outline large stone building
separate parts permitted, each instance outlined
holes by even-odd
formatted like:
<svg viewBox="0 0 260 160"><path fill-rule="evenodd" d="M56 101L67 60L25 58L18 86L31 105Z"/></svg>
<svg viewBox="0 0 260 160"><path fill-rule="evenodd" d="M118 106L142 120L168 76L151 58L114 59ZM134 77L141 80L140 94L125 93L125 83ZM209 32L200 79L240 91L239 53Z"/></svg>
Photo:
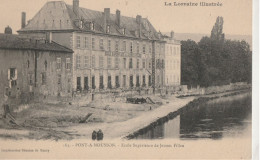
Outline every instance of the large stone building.
<svg viewBox="0 0 260 160"><path fill-rule="evenodd" d="M172 31L170 35L171 36L168 36L164 35L163 38L166 42L165 47L165 86L170 87L179 86L181 85L180 81L181 82L181 45L179 40L174 39L174 32Z"/></svg>
<svg viewBox="0 0 260 160"><path fill-rule="evenodd" d="M0 96L0 102L2 103L2 99L4 94L10 96L10 98L14 98L22 100L26 102L27 101L36 96L38 97L59 96L70 96L72 92L71 79L72 81L72 72L71 65L72 55L73 51L56 43L52 42L42 41L31 39L25 39L20 37L16 35L8 34L0 34Z"/></svg>
<svg viewBox="0 0 260 160"><path fill-rule="evenodd" d="M134 18L122 16L118 9L115 14L110 13L110 9L105 7L104 12L96 11L79 7L79 0L73 0L73 5L69 5L64 2L60 1L47 2L35 16L25 25L25 13L22 14L22 27L18 32L20 35L43 39L47 35L54 41L62 45L66 46L74 51L72 71L73 71L72 86L74 91L95 90L101 89L119 88L126 89L144 87L142 88L161 87L165 85L164 58L165 60L165 42L160 33L157 32L147 18L143 18L139 15Z"/></svg>

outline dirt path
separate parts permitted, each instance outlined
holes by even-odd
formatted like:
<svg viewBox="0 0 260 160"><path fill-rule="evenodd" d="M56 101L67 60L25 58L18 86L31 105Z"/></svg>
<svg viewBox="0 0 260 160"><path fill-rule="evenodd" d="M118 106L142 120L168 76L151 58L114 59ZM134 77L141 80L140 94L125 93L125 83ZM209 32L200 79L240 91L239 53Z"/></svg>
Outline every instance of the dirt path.
<svg viewBox="0 0 260 160"><path fill-rule="evenodd" d="M144 127L148 125L152 122L157 120L157 119L166 115L170 112L176 111L177 110L185 105L194 99L194 97L188 97L182 99L176 98L172 98L169 102L168 104L162 106L150 111L145 112L134 118L121 122L107 123L85 124L83 124L71 127L65 128L61 128L57 129L60 131L71 132L75 132L79 135L81 135L81 136L77 138L83 139L90 139L93 130L101 129L103 131L104 135L104 139L119 139L124 137L131 133Z"/></svg>

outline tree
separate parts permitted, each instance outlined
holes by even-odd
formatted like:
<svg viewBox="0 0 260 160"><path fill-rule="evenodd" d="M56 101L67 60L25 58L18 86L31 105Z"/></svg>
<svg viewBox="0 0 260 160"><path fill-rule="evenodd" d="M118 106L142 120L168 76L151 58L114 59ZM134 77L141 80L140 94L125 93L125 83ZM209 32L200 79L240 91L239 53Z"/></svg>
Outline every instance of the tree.
<svg viewBox="0 0 260 160"><path fill-rule="evenodd" d="M211 33L211 37L209 37L213 40L215 40L223 42L225 38L223 31L223 24L224 22L223 17L217 17L215 24L212 29Z"/></svg>
<svg viewBox="0 0 260 160"><path fill-rule="evenodd" d="M198 70L197 61L194 61L194 58L196 58L195 54L195 50L198 50L198 46L196 42L191 40L186 40L188 41L181 41L181 46L182 44L181 51L181 74L182 83L183 85L194 86L198 84Z"/></svg>
<svg viewBox="0 0 260 160"><path fill-rule="evenodd" d="M231 82L251 82L252 58L252 53L249 45L247 42L243 41L225 40L223 30L223 17L217 17L216 22L212 29L210 37L204 37L197 43L191 40L181 41L182 47L182 58L181 56L182 62L181 70L182 76L182 84L185 85L194 86L198 85L206 87L208 86L229 84Z"/></svg>

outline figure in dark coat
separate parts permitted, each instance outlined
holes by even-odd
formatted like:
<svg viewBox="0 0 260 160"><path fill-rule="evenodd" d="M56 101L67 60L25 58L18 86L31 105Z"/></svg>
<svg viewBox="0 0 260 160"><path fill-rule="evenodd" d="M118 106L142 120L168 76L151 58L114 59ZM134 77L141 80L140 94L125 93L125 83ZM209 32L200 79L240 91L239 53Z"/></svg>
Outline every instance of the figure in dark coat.
<svg viewBox="0 0 260 160"><path fill-rule="evenodd" d="M103 133L101 129L99 129L99 131L97 133L97 140L103 140Z"/></svg>
<svg viewBox="0 0 260 160"><path fill-rule="evenodd" d="M97 132L94 130L92 133L92 140L96 140L97 136Z"/></svg>

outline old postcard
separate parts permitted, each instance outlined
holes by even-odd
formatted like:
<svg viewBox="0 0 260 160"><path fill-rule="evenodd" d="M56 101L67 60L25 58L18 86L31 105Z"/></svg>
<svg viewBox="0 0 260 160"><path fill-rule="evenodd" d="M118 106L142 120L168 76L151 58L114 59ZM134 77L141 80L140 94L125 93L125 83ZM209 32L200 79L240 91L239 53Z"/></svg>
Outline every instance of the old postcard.
<svg viewBox="0 0 260 160"><path fill-rule="evenodd" d="M252 81L253 41L252 37L253 17L253 0L247 0L106 0L14 0L10 1L0 0L0 159L35 159L39 158L50 159L190 159L252 159L252 153L255 149L252 145L253 133L252 106Z"/></svg>

